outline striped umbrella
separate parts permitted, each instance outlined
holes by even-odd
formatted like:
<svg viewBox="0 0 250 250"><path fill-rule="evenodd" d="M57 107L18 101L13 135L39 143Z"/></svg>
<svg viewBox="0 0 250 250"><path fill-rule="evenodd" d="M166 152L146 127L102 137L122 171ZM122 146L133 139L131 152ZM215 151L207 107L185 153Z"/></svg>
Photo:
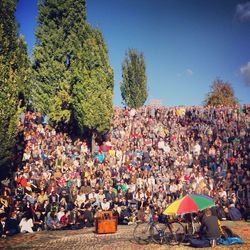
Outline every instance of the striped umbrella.
<svg viewBox="0 0 250 250"><path fill-rule="evenodd" d="M214 200L210 197L204 195L194 194L188 194L183 197L175 201L170 205L168 206L164 212L165 215L180 215L190 213L195 213L204 209L215 206L215 204Z"/></svg>

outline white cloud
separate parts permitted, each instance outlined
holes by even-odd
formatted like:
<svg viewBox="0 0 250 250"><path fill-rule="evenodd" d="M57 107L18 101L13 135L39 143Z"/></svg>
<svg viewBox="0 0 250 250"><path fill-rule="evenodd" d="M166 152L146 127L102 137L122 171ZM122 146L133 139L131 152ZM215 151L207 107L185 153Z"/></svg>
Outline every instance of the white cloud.
<svg viewBox="0 0 250 250"><path fill-rule="evenodd" d="M240 4L239 3L236 7L236 11L235 15L237 20L244 22L245 21L250 21L250 1L248 1L248 2Z"/></svg>
<svg viewBox="0 0 250 250"><path fill-rule="evenodd" d="M192 76L193 75L193 71L190 69L186 69L185 72L187 75Z"/></svg>
<svg viewBox="0 0 250 250"><path fill-rule="evenodd" d="M241 67L240 70L241 75L243 76L246 84L250 86L250 60L249 62Z"/></svg>
<svg viewBox="0 0 250 250"><path fill-rule="evenodd" d="M182 72L183 73L179 73L178 72L177 77L190 76L191 76L195 73L189 68L187 68L187 69Z"/></svg>

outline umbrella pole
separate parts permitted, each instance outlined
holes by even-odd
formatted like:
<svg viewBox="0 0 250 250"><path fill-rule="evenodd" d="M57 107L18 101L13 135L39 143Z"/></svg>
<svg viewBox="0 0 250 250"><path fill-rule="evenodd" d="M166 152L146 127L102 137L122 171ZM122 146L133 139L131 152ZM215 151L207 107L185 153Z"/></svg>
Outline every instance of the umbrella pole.
<svg viewBox="0 0 250 250"><path fill-rule="evenodd" d="M192 234L196 233L195 232L195 228L193 215L191 212L191 222L192 230Z"/></svg>

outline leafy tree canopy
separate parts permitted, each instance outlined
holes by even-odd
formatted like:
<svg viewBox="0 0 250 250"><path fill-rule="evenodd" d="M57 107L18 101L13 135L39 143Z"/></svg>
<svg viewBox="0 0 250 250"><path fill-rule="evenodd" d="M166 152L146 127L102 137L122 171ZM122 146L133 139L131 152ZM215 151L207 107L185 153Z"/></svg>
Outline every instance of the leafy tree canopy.
<svg viewBox="0 0 250 250"><path fill-rule="evenodd" d="M27 100L29 95L30 77L31 73L30 62L27 53L27 47L23 35L18 40L17 31L17 24L15 18L16 0L1 0L0 3L0 74L0 146L0 165L5 165L12 156L16 138L17 132L18 116L21 111L20 107L25 105L25 101Z"/></svg>
<svg viewBox="0 0 250 250"><path fill-rule="evenodd" d="M144 57L142 53L138 53L135 49L129 49L122 64L122 76L123 80L120 86L122 98L124 102L124 104L132 108L138 108L142 106L145 102L148 96L147 84L146 69L145 61Z"/></svg>
<svg viewBox="0 0 250 250"><path fill-rule="evenodd" d="M77 81L73 88L74 100L74 115L81 129L87 128L93 131L101 132L106 131L109 129L111 119L113 110L113 71L109 64L108 60L107 49L105 45L100 31L94 30L89 26L90 31L88 37L83 44L84 48L79 54L79 60L75 61L78 65L75 69L74 74L77 78Z"/></svg>
<svg viewBox="0 0 250 250"><path fill-rule="evenodd" d="M231 85L230 84L219 79L217 79L212 83L211 87L210 85L211 90L207 95L207 96L204 102L206 106L221 106L219 105L228 106L234 106L239 103L238 102L238 101L234 94L234 91Z"/></svg>
<svg viewBox="0 0 250 250"><path fill-rule="evenodd" d="M35 80L33 96L34 107L44 114L48 114L51 121L56 124L63 122L67 124L73 123L77 125L81 132L87 129L98 132L102 132L108 130L109 128L113 107L112 101L113 97L113 71L109 64L107 49L100 31L91 27L86 20L86 4L84 0L69 0L65 1L57 0L44 0L40 2L39 8L38 27L36 33L37 41L33 52L34 58L34 62Z"/></svg>

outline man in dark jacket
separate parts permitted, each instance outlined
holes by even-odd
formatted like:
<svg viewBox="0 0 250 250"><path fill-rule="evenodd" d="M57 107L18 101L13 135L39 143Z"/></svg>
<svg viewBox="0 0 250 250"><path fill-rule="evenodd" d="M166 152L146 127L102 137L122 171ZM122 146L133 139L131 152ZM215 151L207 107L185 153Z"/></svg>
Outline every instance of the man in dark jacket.
<svg viewBox="0 0 250 250"><path fill-rule="evenodd" d="M16 234L20 232L19 225L17 218L16 212L15 214L14 212L12 213L11 214L9 219L7 219L5 227L6 233L7 236L11 236Z"/></svg>
<svg viewBox="0 0 250 250"><path fill-rule="evenodd" d="M83 214L85 223L86 228L87 227L91 227L93 226L94 218L92 210L90 205L88 203L85 207L86 209Z"/></svg>
<svg viewBox="0 0 250 250"><path fill-rule="evenodd" d="M113 189L111 186L108 191L105 193L105 197L107 200L108 201L113 202L115 198L116 195L115 194L113 191Z"/></svg>

